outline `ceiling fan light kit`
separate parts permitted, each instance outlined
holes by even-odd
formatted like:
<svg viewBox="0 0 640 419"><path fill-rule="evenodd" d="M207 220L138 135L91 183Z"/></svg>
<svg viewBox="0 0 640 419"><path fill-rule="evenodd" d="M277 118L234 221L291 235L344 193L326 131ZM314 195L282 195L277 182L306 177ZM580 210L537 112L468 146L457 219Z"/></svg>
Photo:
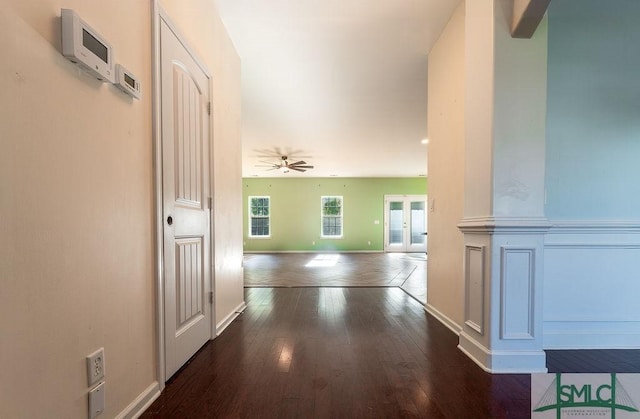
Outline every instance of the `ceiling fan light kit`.
<svg viewBox="0 0 640 419"><path fill-rule="evenodd" d="M284 173L289 173L290 169L291 170L299 172L304 172L308 169L312 169L315 167L312 165L308 165L306 161L301 160L296 162L290 163L288 161L288 156L281 156L281 161L277 163L263 162L268 164L271 166L268 170L279 170Z"/></svg>

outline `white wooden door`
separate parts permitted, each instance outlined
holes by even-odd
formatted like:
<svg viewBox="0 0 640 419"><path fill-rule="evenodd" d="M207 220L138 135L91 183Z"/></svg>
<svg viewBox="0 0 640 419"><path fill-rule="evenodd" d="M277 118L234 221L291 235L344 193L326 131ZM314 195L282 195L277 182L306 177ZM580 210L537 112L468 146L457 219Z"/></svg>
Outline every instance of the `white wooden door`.
<svg viewBox="0 0 640 419"><path fill-rule="evenodd" d="M426 206L427 196L422 196L403 195L399 196L385 196L384 249L387 252L426 252L426 247L427 217Z"/></svg>
<svg viewBox="0 0 640 419"><path fill-rule="evenodd" d="M164 262L164 295L165 357L166 379L170 378L199 348L211 338L211 323L212 309L209 296L211 289L209 183L209 119L208 115L209 91L209 80L206 74L165 21L161 19L160 38L161 62L161 117L164 236L163 240Z"/></svg>

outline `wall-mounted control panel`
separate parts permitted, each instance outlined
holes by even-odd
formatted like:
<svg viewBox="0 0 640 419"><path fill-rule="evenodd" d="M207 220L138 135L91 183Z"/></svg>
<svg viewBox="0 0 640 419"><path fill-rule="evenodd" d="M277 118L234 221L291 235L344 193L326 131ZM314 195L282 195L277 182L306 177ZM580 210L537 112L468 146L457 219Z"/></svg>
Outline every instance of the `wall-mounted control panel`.
<svg viewBox="0 0 640 419"><path fill-rule="evenodd" d="M109 43L96 31L83 20L79 16L73 9L61 9L62 35L62 54L72 62L82 67L99 80L113 83L115 76L115 66L113 53L113 49Z"/></svg>
<svg viewBox="0 0 640 419"><path fill-rule="evenodd" d="M141 87L139 79L131 72L121 65L117 63L116 68L116 77L115 82L116 86L126 93L137 99L141 99Z"/></svg>

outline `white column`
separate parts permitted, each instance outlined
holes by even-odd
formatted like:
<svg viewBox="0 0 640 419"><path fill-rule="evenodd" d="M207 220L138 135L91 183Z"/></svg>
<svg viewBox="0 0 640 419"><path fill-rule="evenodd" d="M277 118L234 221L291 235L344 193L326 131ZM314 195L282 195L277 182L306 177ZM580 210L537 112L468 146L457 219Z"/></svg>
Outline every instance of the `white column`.
<svg viewBox="0 0 640 419"><path fill-rule="evenodd" d="M509 29L511 15L506 0L473 0L466 3L465 39L466 43L465 116L465 193L464 217L459 226L464 235L464 261L465 313L459 348L486 370L493 372L546 372L545 355L542 346L542 287L544 235L550 226L544 216L544 197L547 29L545 20L531 39L513 39Z"/></svg>

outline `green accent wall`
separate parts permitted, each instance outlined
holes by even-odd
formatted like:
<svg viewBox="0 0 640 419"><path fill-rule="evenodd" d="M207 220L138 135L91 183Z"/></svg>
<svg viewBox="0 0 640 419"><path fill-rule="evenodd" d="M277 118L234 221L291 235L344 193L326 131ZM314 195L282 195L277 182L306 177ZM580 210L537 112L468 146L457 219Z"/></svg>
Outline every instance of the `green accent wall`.
<svg viewBox="0 0 640 419"><path fill-rule="evenodd" d="M417 178L243 178L243 212L244 250L249 252L272 251L383 251L384 195L427 195L427 179L422 177ZM248 196L269 196L271 200L271 238L248 238ZM331 239L321 238L321 196L343 196L343 237L339 239Z"/></svg>

